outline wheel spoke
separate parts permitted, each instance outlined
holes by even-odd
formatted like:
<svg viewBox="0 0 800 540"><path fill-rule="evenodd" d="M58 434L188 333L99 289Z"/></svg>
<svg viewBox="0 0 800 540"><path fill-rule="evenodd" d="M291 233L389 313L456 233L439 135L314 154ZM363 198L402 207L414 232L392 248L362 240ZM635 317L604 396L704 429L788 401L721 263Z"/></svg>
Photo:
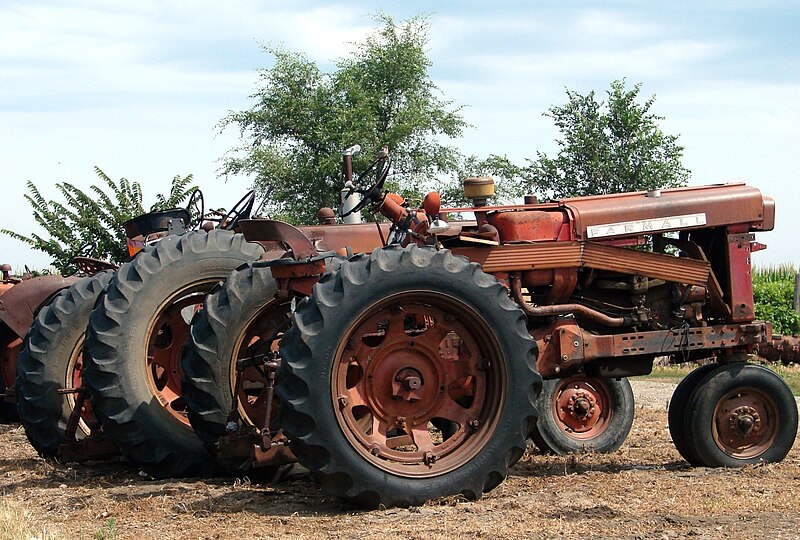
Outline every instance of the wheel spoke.
<svg viewBox="0 0 800 540"><path fill-rule="evenodd" d="M342 397L347 401L346 406L345 404L346 409L350 410L352 415L352 408L360 406L366 406L367 404L363 396L363 391L362 384L358 384L352 388L346 390L346 391Z"/></svg>
<svg viewBox="0 0 800 540"><path fill-rule="evenodd" d="M475 412L478 407L475 405L469 408L465 408L454 401L448 396L446 396L442 404L437 411L435 416L440 417L458 424L462 427L466 425Z"/></svg>
<svg viewBox="0 0 800 540"><path fill-rule="evenodd" d="M429 431L428 430L428 422L426 421L412 427L410 431L414 444L416 445L419 452L425 452L434 450L435 447Z"/></svg>

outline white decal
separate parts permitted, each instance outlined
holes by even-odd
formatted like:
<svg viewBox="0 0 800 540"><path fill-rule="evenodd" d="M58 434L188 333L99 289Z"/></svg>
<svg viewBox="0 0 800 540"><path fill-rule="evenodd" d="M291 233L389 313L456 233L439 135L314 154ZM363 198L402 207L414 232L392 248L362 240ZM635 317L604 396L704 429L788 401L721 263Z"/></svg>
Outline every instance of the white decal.
<svg viewBox="0 0 800 540"><path fill-rule="evenodd" d="M595 225L587 228L587 238L593 238L613 236L632 235L651 232L702 226L706 225L706 213L666 217L606 224Z"/></svg>

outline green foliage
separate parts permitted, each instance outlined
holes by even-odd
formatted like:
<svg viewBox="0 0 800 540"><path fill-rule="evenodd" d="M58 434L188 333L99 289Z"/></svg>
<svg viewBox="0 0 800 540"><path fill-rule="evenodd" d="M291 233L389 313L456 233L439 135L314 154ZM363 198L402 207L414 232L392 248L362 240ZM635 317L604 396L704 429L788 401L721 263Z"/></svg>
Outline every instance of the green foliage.
<svg viewBox="0 0 800 540"><path fill-rule="evenodd" d="M532 189L538 193L549 194L557 198L654 189L685 185L691 172L681 165L683 147L676 144L677 136L664 134L657 123L664 118L650 112L656 96L651 97L642 103L637 102L641 83L628 90L624 79L612 82L605 101L597 101L594 90L584 95L566 89L568 101L565 105L551 107L545 115L553 119L562 136L557 142L559 147L558 153L554 159L540 152L525 171Z"/></svg>
<svg viewBox="0 0 800 540"><path fill-rule="evenodd" d="M90 246L82 255L120 263L128 259L126 240L122 224L127 221L146 212L142 205L142 190L139 183L122 178L116 183L96 166L95 171L102 185L91 185L89 194L71 183L57 183L56 187L65 201L46 200L32 182L27 182L29 193L24 196L32 208L34 218L47 234L43 236L32 232L29 236L3 228L2 233L28 244L35 249L49 254L52 258L52 264L62 272L69 268L71 259L85 246ZM169 195L158 194L155 204L148 211L156 211L175 207L188 198L194 190L192 174L184 177L176 176L172 179Z"/></svg>
<svg viewBox="0 0 800 540"><path fill-rule="evenodd" d="M800 334L800 316L793 308L794 294L794 285L796 269L790 265L782 265L775 267L756 268L753 273L753 281L756 316L760 319L772 322L774 333L787 335Z"/></svg>
<svg viewBox="0 0 800 540"><path fill-rule="evenodd" d="M267 201L272 215L298 223L313 222L320 206L338 207L340 202L342 150L358 143L364 150L354 157L354 170L363 170L381 147L389 147L394 163L388 187L417 192L427 180L440 173L449 173L456 169L460 156L455 149L440 142L443 138L459 136L466 125L458 108L438 97L438 90L428 76L429 61L424 53L428 37L428 23L419 16L399 24L385 14L376 18L383 25L358 46L353 54L337 62L335 71L326 74L303 54L274 48L265 49L276 58L274 66L261 71L255 105L249 110L230 113L221 123L221 127L237 126L245 144L229 153L224 160L223 173L243 173L255 175L254 187Z"/></svg>
<svg viewBox="0 0 800 540"><path fill-rule="evenodd" d="M94 540L114 540L117 536L116 537L117 532L116 525L117 523L116 518L109 518L101 528L94 533Z"/></svg>

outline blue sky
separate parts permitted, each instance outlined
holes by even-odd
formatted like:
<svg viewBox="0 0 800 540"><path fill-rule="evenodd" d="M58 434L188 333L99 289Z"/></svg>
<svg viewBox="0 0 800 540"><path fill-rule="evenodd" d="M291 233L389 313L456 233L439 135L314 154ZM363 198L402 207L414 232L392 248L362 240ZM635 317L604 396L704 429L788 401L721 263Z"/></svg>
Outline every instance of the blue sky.
<svg viewBox="0 0 800 540"><path fill-rule="evenodd" d="M32 180L46 196L56 197L52 185L63 180L85 188L97 181L92 168L97 165L114 179L124 176L143 184L147 206L175 175L194 174L209 203L229 207L249 188L248 178L218 178L219 159L238 142L235 131L218 133L216 125L228 111L249 108L258 77L257 70L272 65L260 45L278 45L303 52L327 69L376 26L372 16L378 9L400 20L421 13L429 16L431 76L446 98L464 106L464 117L474 126L455 144L468 154L505 154L519 163L540 151L553 153L557 133L550 119L542 116L548 107L565 102L564 89L603 92L614 78L642 84L642 97L657 95L653 111L665 117L661 127L685 146L684 165L692 170L692 185L744 180L777 199L777 230L758 236L770 248L753 256L757 264L800 262L795 237L800 227L800 188L797 184L800 118L800 4L792 2L561 2L436 2L204 1L4 1L0 6L0 154L3 195L0 199L1 227L28 232L36 229L24 196L26 181ZM0 237L0 262L45 268L49 257L5 236Z"/></svg>

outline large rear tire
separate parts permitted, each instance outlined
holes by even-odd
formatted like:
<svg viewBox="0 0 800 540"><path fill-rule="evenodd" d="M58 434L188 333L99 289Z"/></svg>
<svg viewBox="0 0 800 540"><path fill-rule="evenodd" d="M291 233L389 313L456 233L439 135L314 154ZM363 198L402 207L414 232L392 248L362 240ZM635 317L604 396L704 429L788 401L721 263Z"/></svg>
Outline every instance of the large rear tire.
<svg viewBox="0 0 800 540"><path fill-rule="evenodd" d="M95 412L102 424L105 434L148 473L156 477L207 476L215 471L214 460L189 425L181 392L180 354L189 334L189 321L209 290L243 263L256 260L263 250L259 245L246 242L242 236L228 231L216 230L210 232L196 231L180 236L169 236L142 251L130 262L120 268L91 315L85 350L90 358L85 374Z"/></svg>
<svg viewBox="0 0 800 540"><path fill-rule="evenodd" d="M68 421L75 407L77 393L59 393L61 389L75 389L81 386L83 367L82 352L86 328L92 308L112 277L114 271L104 271L93 276L83 278L61 292L47 305L39 311L25 338L23 347L18 357L16 380L18 412L28 439L41 456L57 458L59 446L67 441L66 429ZM92 422L91 410L88 403L84 405L75 435L79 440L89 435Z"/></svg>
<svg viewBox="0 0 800 540"><path fill-rule="evenodd" d="M622 445L630 431L634 418L634 395L627 377L618 379L593 377L583 374L578 374L569 378L544 381L542 391L537 402L539 417L531 438L542 452L560 455L582 452L612 453Z"/></svg>
<svg viewBox="0 0 800 540"><path fill-rule="evenodd" d="M507 290L477 265L441 249L392 246L346 260L338 272L321 277L310 297L298 304L291 327L281 342L282 365L277 378L282 426L298 459L328 491L366 507L418 505L431 498L459 494L474 500L504 481L509 468L521 457L537 415L534 403L542 382L535 370L536 346L527 330L525 314L509 298Z"/></svg>

